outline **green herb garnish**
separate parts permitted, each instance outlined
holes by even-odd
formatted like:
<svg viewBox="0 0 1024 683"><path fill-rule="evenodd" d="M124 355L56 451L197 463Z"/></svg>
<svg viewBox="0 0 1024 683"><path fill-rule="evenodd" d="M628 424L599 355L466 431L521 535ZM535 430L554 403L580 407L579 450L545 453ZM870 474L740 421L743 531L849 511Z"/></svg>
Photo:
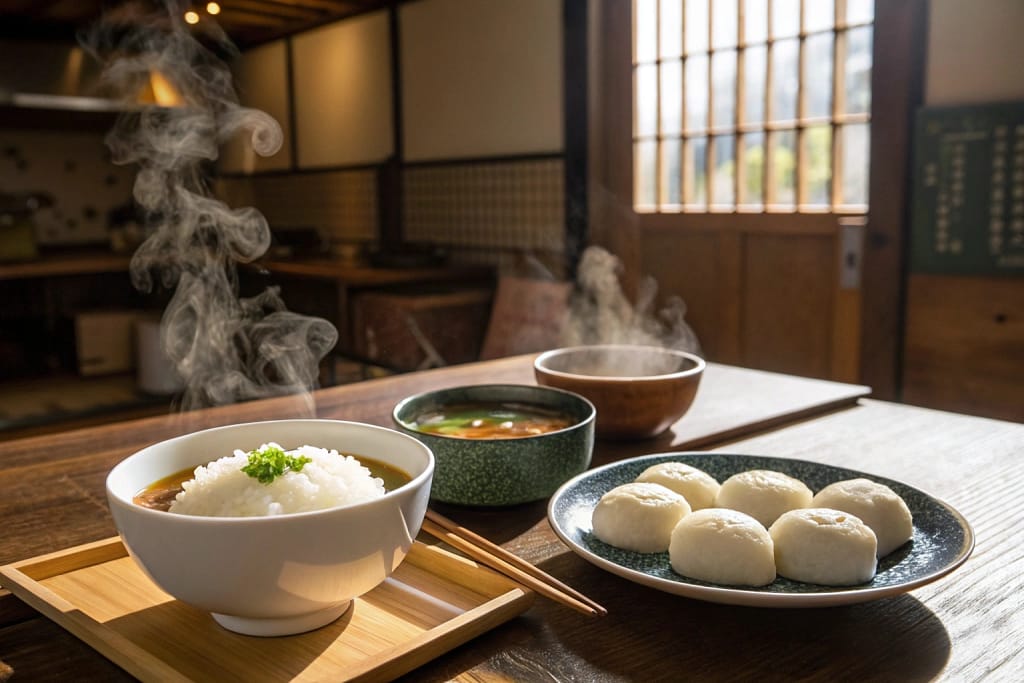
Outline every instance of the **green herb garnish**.
<svg viewBox="0 0 1024 683"><path fill-rule="evenodd" d="M280 448L270 446L261 451L253 450L248 453L248 464L240 469L247 475L257 479L260 483L269 484L276 478L283 475L288 471L299 472L308 463L313 460L307 456L293 456L288 454Z"/></svg>

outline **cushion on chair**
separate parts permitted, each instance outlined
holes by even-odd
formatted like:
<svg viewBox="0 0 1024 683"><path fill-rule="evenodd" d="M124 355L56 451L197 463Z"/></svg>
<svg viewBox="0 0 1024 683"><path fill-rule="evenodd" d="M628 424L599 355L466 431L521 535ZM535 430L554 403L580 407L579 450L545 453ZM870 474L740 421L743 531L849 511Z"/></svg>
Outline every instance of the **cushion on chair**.
<svg viewBox="0 0 1024 683"><path fill-rule="evenodd" d="M501 276L497 285L488 326L479 358L484 360L547 350L558 346L569 309L569 299L573 286L571 282L533 279L516 276Z"/></svg>

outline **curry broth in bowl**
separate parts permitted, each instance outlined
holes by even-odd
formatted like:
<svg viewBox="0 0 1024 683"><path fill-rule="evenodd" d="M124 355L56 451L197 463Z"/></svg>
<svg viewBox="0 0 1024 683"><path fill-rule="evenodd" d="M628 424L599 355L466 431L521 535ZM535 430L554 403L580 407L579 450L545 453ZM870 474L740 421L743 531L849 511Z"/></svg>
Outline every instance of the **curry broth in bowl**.
<svg viewBox="0 0 1024 683"><path fill-rule="evenodd" d="M188 467L153 482L133 496L133 502L140 506L162 511L168 511L177 495L183 491L183 485L194 478L196 467ZM392 491L409 482L412 478L408 473L397 467L384 462L363 456L346 453L341 453L357 459L360 464L368 469L371 476L382 479L385 492Z"/></svg>

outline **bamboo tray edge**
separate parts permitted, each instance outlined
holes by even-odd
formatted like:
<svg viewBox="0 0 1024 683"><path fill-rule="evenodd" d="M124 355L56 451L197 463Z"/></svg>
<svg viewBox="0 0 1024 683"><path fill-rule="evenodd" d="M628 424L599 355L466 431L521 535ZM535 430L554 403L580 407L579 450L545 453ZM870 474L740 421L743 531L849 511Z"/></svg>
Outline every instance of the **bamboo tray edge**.
<svg viewBox="0 0 1024 683"><path fill-rule="evenodd" d="M242 680L257 674L263 680L307 680L384 681L403 674L524 612L534 602L534 591L483 566L442 549L417 541L389 581L356 601L354 607L337 622L311 633L281 638L256 638L233 634L217 626L206 613L183 604L160 591L131 560L119 536L0 566L0 585L132 675L144 681L186 681L218 675L201 664L224 652L224 673ZM122 581L107 602L95 587L114 588L113 580ZM123 584L139 591L139 598L124 597ZM174 642L178 652L163 650L169 640ZM277 656L277 663L265 661Z"/></svg>

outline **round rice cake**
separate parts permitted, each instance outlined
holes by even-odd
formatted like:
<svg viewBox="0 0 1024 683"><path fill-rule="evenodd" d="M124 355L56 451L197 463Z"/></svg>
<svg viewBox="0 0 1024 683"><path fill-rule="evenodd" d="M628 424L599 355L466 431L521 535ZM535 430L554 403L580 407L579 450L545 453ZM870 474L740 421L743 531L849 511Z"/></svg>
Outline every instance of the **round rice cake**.
<svg viewBox="0 0 1024 683"><path fill-rule="evenodd" d="M682 517L690 513L690 506L683 496L659 484L644 482L631 482L613 488L602 496L592 513L592 526L594 535L602 541L618 548L644 553L665 552L668 548L672 530Z"/></svg>
<svg viewBox="0 0 1024 683"><path fill-rule="evenodd" d="M669 461L650 466L635 479L639 482L649 482L661 484L683 496L694 511L712 507L720 487L719 482L707 472L680 462Z"/></svg>
<svg viewBox="0 0 1024 683"><path fill-rule="evenodd" d="M863 478L857 478L833 483L825 487L814 496L811 506L836 509L852 514L859 518L873 530L877 538L877 557L884 557L906 543L913 535L913 522L912 515L905 501L888 486Z"/></svg>
<svg viewBox="0 0 1024 683"><path fill-rule="evenodd" d="M832 586L848 586L866 583L874 577L877 565L876 554L877 542L874 532L860 519L849 513L828 508L803 508L789 511L780 516L769 529L774 545L775 565L779 575L795 581Z"/></svg>
<svg viewBox="0 0 1024 683"><path fill-rule="evenodd" d="M809 507L813 496L812 491L801 481L783 473L770 470L748 470L729 477L721 486L715 500L715 507L734 509L745 513L753 517L767 528L781 515L790 510Z"/></svg>
<svg viewBox="0 0 1024 683"><path fill-rule="evenodd" d="M677 573L687 577L718 584L755 587L770 584L776 577L773 540L767 530L754 518L739 511L720 508L708 508L688 514L677 524L671 535L669 548L670 564Z"/></svg>

